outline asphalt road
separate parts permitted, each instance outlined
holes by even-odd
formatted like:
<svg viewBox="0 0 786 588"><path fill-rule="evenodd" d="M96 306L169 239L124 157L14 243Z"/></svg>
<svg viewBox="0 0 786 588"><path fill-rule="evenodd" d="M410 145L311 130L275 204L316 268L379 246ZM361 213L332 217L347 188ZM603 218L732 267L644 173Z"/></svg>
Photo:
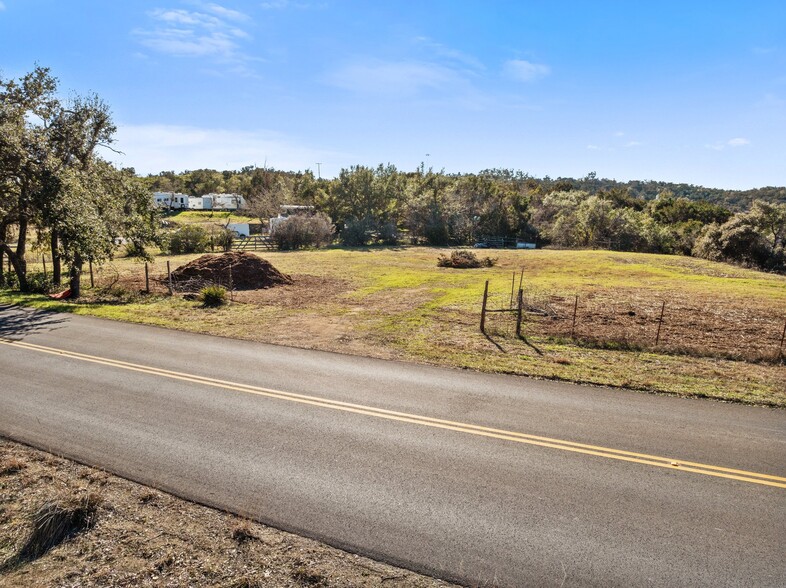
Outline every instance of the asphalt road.
<svg viewBox="0 0 786 588"><path fill-rule="evenodd" d="M786 411L684 399L391 362L244 342L80 317L0 307L0 435L52 451L186 497L398 565L470 585L498 586L786 586Z"/></svg>

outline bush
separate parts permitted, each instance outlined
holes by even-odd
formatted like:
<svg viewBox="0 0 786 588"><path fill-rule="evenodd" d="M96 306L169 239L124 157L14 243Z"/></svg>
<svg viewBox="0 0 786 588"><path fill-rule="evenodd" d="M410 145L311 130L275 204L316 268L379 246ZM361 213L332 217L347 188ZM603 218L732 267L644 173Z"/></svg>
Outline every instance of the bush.
<svg viewBox="0 0 786 588"><path fill-rule="evenodd" d="M126 257L142 261L153 261L153 255L149 253L143 244L131 241L125 245L125 253Z"/></svg>
<svg viewBox="0 0 786 588"><path fill-rule="evenodd" d="M209 235L205 229L197 225L188 225L172 233L169 238L166 248L170 254L203 253L209 248Z"/></svg>
<svg viewBox="0 0 786 588"><path fill-rule="evenodd" d="M450 256L440 255L437 264L440 267L446 267L462 269L486 267L492 267L498 260L487 257L479 259L472 251L458 250L452 252Z"/></svg>
<svg viewBox="0 0 786 588"><path fill-rule="evenodd" d="M233 232L226 228L222 228L219 232L212 237L214 245L219 248L226 252L230 251L232 247L234 240L234 236Z"/></svg>
<svg viewBox="0 0 786 588"><path fill-rule="evenodd" d="M271 238L280 250L295 250L307 247L321 247L331 243L335 229L330 218L321 212L311 216L295 215L288 218L275 226L271 234Z"/></svg>
<svg viewBox="0 0 786 588"><path fill-rule="evenodd" d="M365 219L350 219L345 225L341 235L341 240L344 245L351 246L363 246L369 243L373 237L373 228L372 224L369 220Z"/></svg>
<svg viewBox="0 0 786 588"><path fill-rule="evenodd" d="M34 273L28 273L27 276L28 288L31 293L44 294L48 294L56 289L52 281L51 274L47 272L46 276L43 272L36 272Z"/></svg>
<svg viewBox="0 0 786 588"><path fill-rule="evenodd" d="M400 238L398 229L395 223L391 222L381 225L379 232L379 240L385 245L397 245Z"/></svg>
<svg viewBox="0 0 786 588"><path fill-rule="evenodd" d="M226 304L227 300L227 290L221 286L215 285L206 287L201 290L200 289L199 300L204 307L215 308Z"/></svg>

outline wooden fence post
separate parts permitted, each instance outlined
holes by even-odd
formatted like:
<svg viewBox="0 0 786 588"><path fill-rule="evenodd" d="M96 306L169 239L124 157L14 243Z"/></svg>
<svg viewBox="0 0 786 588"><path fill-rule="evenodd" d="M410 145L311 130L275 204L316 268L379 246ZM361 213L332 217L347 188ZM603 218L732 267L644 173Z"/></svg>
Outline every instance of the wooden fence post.
<svg viewBox="0 0 786 588"><path fill-rule="evenodd" d="M577 294L575 297L573 315L571 331L571 339L573 339L575 335L575 330L577 318L577 313L578 301L579 297Z"/></svg>
<svg viewBox="0 0 786 588"><path fill-rule="evenodd" d="M167 268L168 282L169 296L173 295L173 289L171 273L170 264L170 260L167 260Z"/></svg>
<svg viewBox="0 0 786 588"><path fill-rule="evenodd" d="M523 290L519 288L518 295L517 322L516 325L516 336L521 338L521 330L523 311Z"/></svg>
<svg viewBox="0 0 786 588"><path fill-rule="evenodd" d="M780 342L780 345L779 350L781 356L783 353L784 342L786 341L786 320L784 323L784 327Z"/></svg>
<svg viewBox="0 0 786 588"><path fill-rule="evenodd" d="M522 284L523 278L524 268L522 267L519 280L519 290L522 290Z"/></svg>
<svg viewBox="0 0 786 588"><path fill-rule="evenodd" d="M488 295L489 280L488 279L485 283L482 305L481 318L480 327L480 331L485 334L485 328L486 310Z"/></svg>
<svg viewBox="0 0 786 588"><path fill-rule="evenodd" d="M89 260L89 266L90 278L91 288L94 288L94 276L92 260Z"/></svg>
<svg viewBox="0 0 786 588"><path fill-rule="evenodd" d="M661 331L661 329L663 321L665 309L665 300L662 304L662 307L659 319L655 345L657 346L659 343Z"/></svg>
<svg viewBox="0 0 786 588"><path fill-rule="evenodd" d="M149 271L148 262L145 262L145 292L149 294L150 293L149 280Z"/></svg>
<svg viewBox="0 0 786 588"><path fill-rule="evenodd" d="M44 256L42 256L43 268L44 280L47 280L47 276L46 257Z"/></svg>

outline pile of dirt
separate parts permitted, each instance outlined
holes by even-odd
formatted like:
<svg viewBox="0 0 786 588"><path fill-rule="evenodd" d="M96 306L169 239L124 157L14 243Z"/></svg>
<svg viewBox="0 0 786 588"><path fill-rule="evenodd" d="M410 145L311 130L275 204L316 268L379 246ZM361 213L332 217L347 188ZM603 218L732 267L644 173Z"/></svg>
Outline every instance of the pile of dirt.
<svg viewBox="0 0 786 588"><path fill-rule="evenodd" d="M209 254L198 258L189 263L174 270L171 275L174 289L183 292L194 292L208 285L218 284L230 289L239 290L252 290L272 287L277 285L292 284L294 280L289 276L281 273L268 261L246 252L230 252L218 255Z"/></svg>

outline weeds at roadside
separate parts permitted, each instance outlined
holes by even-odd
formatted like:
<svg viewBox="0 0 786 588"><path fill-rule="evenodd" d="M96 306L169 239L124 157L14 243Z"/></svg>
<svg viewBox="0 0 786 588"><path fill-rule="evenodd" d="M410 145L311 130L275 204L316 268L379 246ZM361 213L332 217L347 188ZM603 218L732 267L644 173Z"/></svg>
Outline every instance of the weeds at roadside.
<svg viewBox="0 0 786 588"><path fill-rule="evenodd" d="M61 543L81 532L90 529L96 522L97 510L102 501L98 494L86 492L81 496L70 496L49 501L41 505L31 517L31 530L24 542L16 554L0 565L0 571L10 569L20 564L37 559Z"/></svg>

